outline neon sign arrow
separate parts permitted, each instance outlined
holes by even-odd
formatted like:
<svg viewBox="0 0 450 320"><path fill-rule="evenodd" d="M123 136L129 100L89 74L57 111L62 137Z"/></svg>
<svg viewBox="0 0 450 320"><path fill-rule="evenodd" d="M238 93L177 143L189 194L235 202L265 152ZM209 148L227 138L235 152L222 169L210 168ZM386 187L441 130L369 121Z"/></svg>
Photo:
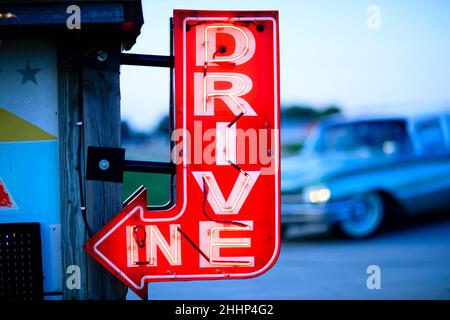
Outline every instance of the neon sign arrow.
<svg viewBox="0 0 450 320"><path fill-rule="evenodd" d="M127 252L131 249L131 245L129 241L124 241L126 236L127 228L142 225L142 215L145 213L147 204L147 191L144 187L138 190L126 205L122 211L89 240L88 240L84 246L85 251L134 291L137 295L143 299L147 299L147 286L145 282L145 278L147 271L144 264L136 264L136 267L129 267L127 256ZM119 250L126 243L129 250Z"/></svg>
<svg viewBox="0 0 450 320"><path fill-rule="evenodd" d="M174 11L174 47L178 57L175 61L175 93L176 99L175 122L176 144L172 150L173 162L176 166L174 203L172 207L153 211L147 210L147 190L141 186L127 202L123 210L85 244L85 250L94 258L142 298L147 298L147 283L156 281L240 279L258 276L270 269L277 260L280 246L279 141L279 97L278 12L178 11ZM201 137L196 139L195 132L198 122L208 132L215 132L214 151L209 158L209 144L205 146ZM190 133L194 133L194 142L190 143ZM222 52L216 48L225 48ZM198 155L201 161L195 161Z"/></svg>
<svg viewBox="0 0 450 320"><path fill-rule="evenodd" d="M190 220L198 224L198 229L196 233L200 239L191 237L181 228L184 224L188 230L193 230L184 218L171 223L156 222L148 217L155 213L147 211L147 189L141 186L128 201L122 211L89 240L83 247L89 255L102 265L143 299L147 299L147 283L153 281L184 280L191 280L201 277L198 273L199 268L209 270L213 267L215 271L204 274L204 279L222 279L230 277L229 272L241 267L254 268L254 257L242 257L221 256L220 249L236 249L251 248L251 237L221 237L221 232L237 232L244 236L253 230L253 221L233 221L223 222ZM244 277L238 274L237 278Z"/></svg>

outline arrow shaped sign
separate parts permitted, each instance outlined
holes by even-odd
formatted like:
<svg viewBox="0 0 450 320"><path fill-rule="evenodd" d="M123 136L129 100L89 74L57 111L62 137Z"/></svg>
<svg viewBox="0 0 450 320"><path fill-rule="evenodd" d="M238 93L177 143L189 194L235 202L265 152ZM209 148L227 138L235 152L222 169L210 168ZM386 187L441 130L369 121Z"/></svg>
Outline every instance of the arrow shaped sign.
<svg viewBox="0 0 450 320"><path fill-rule="evenodd" d="M154 281L198 280L248 278L260 275L272 267L277 259L280 245L279 222L279 113L278 12L184 11L176 10L174 14L175 81L176 106L175 111L174 146L171 159L176 165L175 183L176 189L172 208L151 211L147 210L147 190L141 186L118 215L85 244L86 251L142 298L147 298L147 283Z"/></svg>
<svg viewBox="0 0 450 320"><path fill-rule="evenodd" d="M248 269L253 270L255 266L255 256L233 256L220 254L220 249L248 250L253 245L249 234L253 229L253 221L239 221L221 222L192 219L180 219L174 222L161 222L157 219L152 219L153 212L147 211L147 188L141 187L130 198L122 211L89 240L84 246L85 251L143 299L147 299L147 283L153 281L209 279L244 278L257 275L264 272L264 270L248 275L242 272ZM198 230L192 234L192 222L198 222ZM274 239L266 237L265 242L270 245ZM221 233L228 233L228 237L221 237ZM234 234L242 237L229 237ZM272 260L268 268L276 261ZM194 233L201 238L193 237ZM234 272L238 274L229 274Z"/></svg>
<svg viewBox="0 0 450 320"><path fill-rule="evenodd" d="M145 226L145 219L143 217L146 211L147 201L147 190L141 187L132 197L121 212L90 239L89 239L83 248L95 259L143 299L147 299L147 287L145 282L148 271L144 263L129 266L127 254L131 253L131 249L137 247L142 244L133 243L129 243L135 239L128 240L127 230L129 234L131 228L138 226ZM128 236L133 237L137 232L133 232Z"/></svg>

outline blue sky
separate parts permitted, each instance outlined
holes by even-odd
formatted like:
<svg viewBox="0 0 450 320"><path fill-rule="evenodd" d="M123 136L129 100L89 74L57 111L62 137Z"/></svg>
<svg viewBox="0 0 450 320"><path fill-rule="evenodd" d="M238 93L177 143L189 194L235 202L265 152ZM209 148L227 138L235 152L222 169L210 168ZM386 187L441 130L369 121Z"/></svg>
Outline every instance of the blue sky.
<svg viewBox="0 0 450 320"><path fill-rule="evenodd" d="M142 0L145 23L136 44L131 52L164 55L169 54L169 38L168 21L174 9L280 10L281 104L308 103L319 107L334 104L342 106L345 112L351 114L384 113L408 113L450 106L450 1L409 1L405 0L385 1L344 0L339 1L325 0L306 1L292 0L278 1L268 0L250 1L246 0L208 1L164 1ZM122 71L122 117L139 129L145 130L154 126L163 114L167 114L169 74L167 69L123 66ZM379 7L381 15L381 27L378 31L369 29L366 23L369 16L367 9L371 4Z"/></svg>

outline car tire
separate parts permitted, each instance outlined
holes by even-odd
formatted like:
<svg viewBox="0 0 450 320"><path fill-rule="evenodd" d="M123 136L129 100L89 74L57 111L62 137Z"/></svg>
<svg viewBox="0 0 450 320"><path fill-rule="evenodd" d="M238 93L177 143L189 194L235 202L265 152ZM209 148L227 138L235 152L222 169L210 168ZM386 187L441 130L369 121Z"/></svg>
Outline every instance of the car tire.
<svg viewBox="0 0 450 320"><path fill-rule="evenodd" d="M350 219L348 219L339 223L339 231L347 237L356 239L369 237L373 235L378 231L379 231L384 221L385 215L385 204L382 196L379 193L373 192L360 195L355 198L356 201Z"/></svg>

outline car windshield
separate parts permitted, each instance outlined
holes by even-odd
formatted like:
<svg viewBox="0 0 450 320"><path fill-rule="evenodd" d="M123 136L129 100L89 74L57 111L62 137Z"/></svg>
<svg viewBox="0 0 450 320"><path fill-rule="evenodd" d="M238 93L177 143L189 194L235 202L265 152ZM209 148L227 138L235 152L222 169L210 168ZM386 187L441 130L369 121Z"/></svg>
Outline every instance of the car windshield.
<svg viewBox="0 0 450 320"><path fill-rule="evenodd" d="M382 121L362 121L334 124L323 127L313 149L316 153L335 152L345 152L364 157L402 155L412 153L412 147L407 133L405 121L399 120L384 120Z"/></svg>

